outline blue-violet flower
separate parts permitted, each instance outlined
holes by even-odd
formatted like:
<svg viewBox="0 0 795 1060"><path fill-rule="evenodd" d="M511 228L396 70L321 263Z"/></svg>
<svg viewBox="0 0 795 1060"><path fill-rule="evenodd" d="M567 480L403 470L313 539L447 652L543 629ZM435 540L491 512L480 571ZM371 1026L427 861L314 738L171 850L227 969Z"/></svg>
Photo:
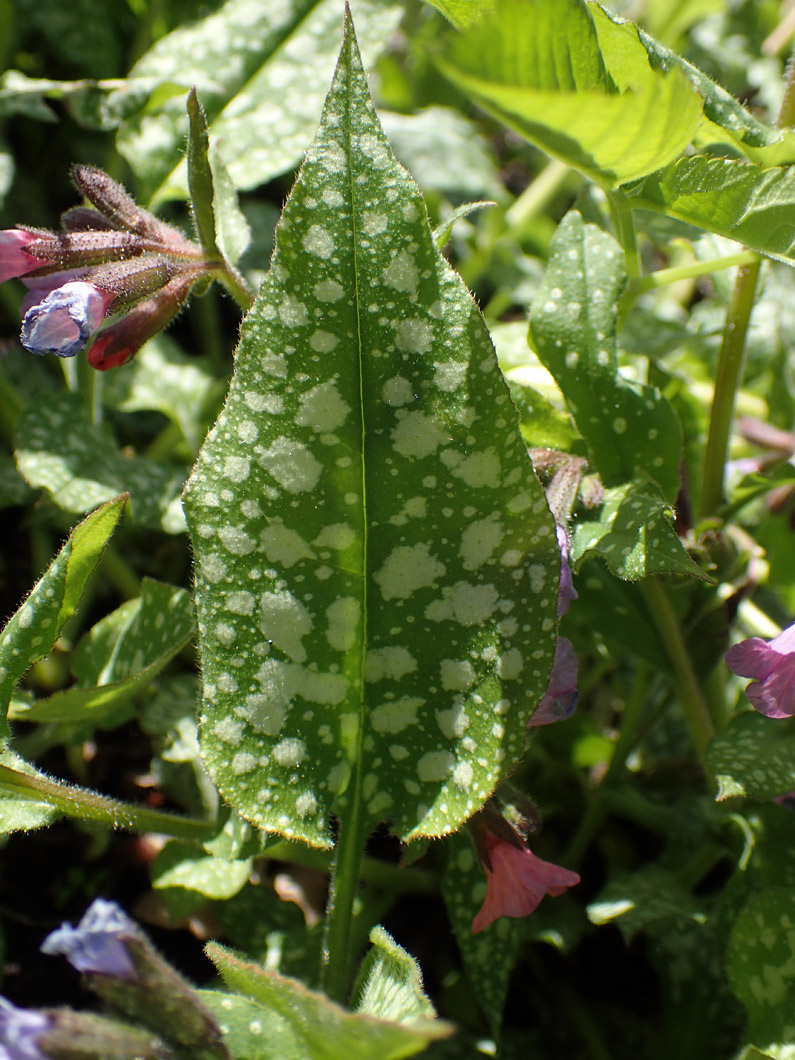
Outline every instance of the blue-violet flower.
<svg viewBox="0 0 795 1060"><path fill-rule="evenodd" d="M23 320L21 338L23 346L30 352L43 355L51 352L60 357L71 357L81 351L100 326L115 295L83 281L72 281L64 284L46 295L41 302L29 309Z"/></svg>
<svg viewBox="0 0 795 1060"><path fill-rule="evenodd" d="M40 1012L18 1008L4 998L0 998L0 1060L47 1060L37 1047L38 1038L50 1029L51 1021L47 1016Z"/></svg>
<svg viewBox="0 0 795 1060"><path fill-rule="evenodd" d="M780 719L795 716L795 622L769 642L756 637L749 638L732 647L726 654L725 659L730 669L739 676L753 678L746 690L746 695L756 710L767 717Z"/></svg>
<svg viewBox="0 0 795 1060"><path fill-rule="evenodd" d="M41 947L42 952L51 955L64 954L76 970L86 973L128 978L136 975L136 969L124 941L124 937L139 937L140 933L138 927L115 902L97 898L90 906L76 928L66 923L47 937Z"/></svg>
<svg viewBox="0 0 795 1060"><path fill-rule="evenodd" d="M537 727L568 718L574 712L578 697L577 686L578 662L576 653L569 639L560 637L557 641L553 666L546 692L528 723L529 727Z"/></svg>

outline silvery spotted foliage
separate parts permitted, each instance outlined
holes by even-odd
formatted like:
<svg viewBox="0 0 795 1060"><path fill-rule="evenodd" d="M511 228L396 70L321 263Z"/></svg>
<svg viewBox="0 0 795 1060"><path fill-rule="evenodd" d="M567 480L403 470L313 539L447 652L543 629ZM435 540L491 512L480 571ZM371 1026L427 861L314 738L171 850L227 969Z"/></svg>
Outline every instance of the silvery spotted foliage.
<svg viewBox="0 0 795 1060"><path fill-rule="evenodd" d="M554 524L530 464L486 328L469 294L436 249L417 187L395 160L375 115L352 30L349 25L320 128L280 222L273 265L243 329L227 405L203 448L184 497L195 554L197 603L204 684L201 741L208 767L228 802L262 827L318 845L330 844L329 813L362 812L367 821L389 820L405 839L449 833L478 808L522 751L526 720L544 693L553 657L559 564Z"/></svg>

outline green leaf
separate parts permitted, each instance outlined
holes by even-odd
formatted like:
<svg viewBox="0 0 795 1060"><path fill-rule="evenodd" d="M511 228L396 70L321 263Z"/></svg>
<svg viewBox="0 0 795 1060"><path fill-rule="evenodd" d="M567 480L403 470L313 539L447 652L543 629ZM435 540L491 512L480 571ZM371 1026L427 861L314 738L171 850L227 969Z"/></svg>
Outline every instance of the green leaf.
<svg viewBox="0 0 795 1060"><path fill-rule="evenodd" d="M227 985L279 1014L289 1025L304 1051L293 1055L319 1060L371 1060L375 1055L381 1060L396 1060L419 1053L430 1041L448 1036L452 1030L451 1025L438 1020L412 1024L388 1022L363 1013L350 1013L336 1005L323 995L309 990L302 984L242 960L235 953L211 942L205 949Z"/></svg>
<svg viewBox="0 0 795 1060"><path fill-rule="evenodd" d="M310 142L334 68L342 10L339 0L290 0L277 4L251 0L228 0L221 8L200 21L181 27L155 43L132 70L131 78L178 79L196 86L210 123L209 133L237 188L250 189L266 182L295 165ZM155 113L144 113L123 128L118 141L121 151L156 202L188 196L186 167L180 160L186 129L183 104L173 99ZM353 0L352 7L359 26L362 48L369 63L386 46L402 13L399 5L391 0Z"/></svg>
<svg viewBox="0 0 795 1060"><path fill-rule="evenodd" d="M4 835L16 831L27 831L48 825L61 816L61 811L44 801L39 802L28 798L18 796L6 790L0 790L0 834ZM19 772L36 775L36 769L6 748L0 751L0 764Z"/></svg>
<svg viewBox="0 0 795 1060"><path fill-rule="evenodd" d="M617 577L633 581L655 574L674 574L694 577L708 582L710 578L688 555L673 526L673 512L652 481L640 479L606 491L599 519L578 524L572 537L571 558L576 564L590 553L599 555Z"/></svg>
<svg viewBox="0 0 795 1060"><path fill-rule="evenodd" d="M318 845L330 845L329 817L363 799L366 822L389 818L402 838L449 833L478 808L522 751L526 719L545 691L553 650L559 558L551 516L525 450L487 332L471 297L436 249L416 187L392 156L372 108L358 52L346 41L322 123L280 223L273 266L243 327L229 398L186 489L185 506L194 548L200 641L205 690L201 740L208 767L228 802L259 826Z"/></svg>
<svg viewBox="0 0 795 1060"><path fill-rule="evenodd" d="M127 500L127 496L121 496L99 508L77 526L46 572L33 588L26 600L6 624L0 636L0 703L7 708L14 688L31 665L50 652L64 625L75 611L83 594L87 581L101 559L102 553L122 514ZM8 737L8 726L4 716L0 733L4 741Z"/></svg>
<svg viewBox="0 0 795 1060"><path fill-rule="evenodd" d="M601 51L608 69L619 85L639 63L641 53L654 69L666 72L675 69L682 72L701 97L707 121L699 136L705 143L724 142L740 150L751 160L763 165L783 165L795 162L795 135L789 130L781 130L762 122L719 85L694 66L639 27L589 0L589 9L595 25Z"/></svg>
<svg viewBox="0 0 795 1060"><path fill-rule="evenodd" d="M498 0L428 0L458 28L467 28L484 15L493 12Z"/></svg>
<svg viewBox="0 0 795 1060"><path fill-rule="evenodd" d="M200 844L171 839L159 852L152 866L152 885L156 890L179 889L196 892L209 899L226 900L237 894L248 881L252 865L252 858L231 861L207 854Z"/></svg>
<svg viewBox="0 0 795 1060"><path fill-rule="evenodd" d="M718 799L744 794L760 800L772 799L795 790L795 728L791 722L771 719L749 710L734 718L726 731L712 740L706 753L709 766L719 785Z"/></svg>
<svg viewBox="0 0 795 1060"><path fill-rule="evenodd" d="M701 101L685 76L676 70L664 75L653 70L647 61L634 63L631 80L619 88L605 65L588 5L582 0L499 0L495 11L453 40L445 58L439 60L440 68L464 93L547 153L553 155L605 187L614 187L645 175L674 160L692 140L701 120Z"/></svg>
<svg viewBox="0 0 795 1060"><path fill-rule="evenodd" d="M645 473L658 483L666 499L673 502L679 489L682 434L678 419L669 401L653 387L628 381L619 372L616 338L618 301L627 280L622 251L613 238L573 210L564 217L553 240L545 280L532 306L531 336L539 358L555 378L566 399L579 430L588 445L593 464L607 486L614 486Z"/></svg>
<svg viewBox="0 0 795 1060"><path fill-rule="evenodd" d="M200 990L196 992L202 1002L213 1015L221 1028L225 1045L236 1060L312 1060L306 1051L300 1035L294 1030L289 1021L271 1008L262 1005L236 994L231 994L218 990Z"/></svg>
<svg viewBox="0 0 795 1060"><path fill-rule="evenodd" d="M418 963L379 925L370 932L371 949L364 960L354 994L353 1010L396 1023L413 1024L426 1020L433 1020L437 1014L423 990L422 977Z"/></svg>
<svg viewBox="0 0 795 1060"><path fill-rule="evenodd" d="M442 250L449 240L456 221L484 207L493 206L497 204L493 202L478 201L463 204L457 208L448 216L444 222L437 226L433 233L433 237L436 244Z"/></svg>
<svg viewBox="0 0 795 1060"><path fill-rule="evenodd" d="M727 952L727 968L732 990L745 1006L749 1017L748 1039L766 1049L773 1043L791 1043L795 1038L795 895L790 888L767 888L751 896L737 918L730 937ZM781 1053L773 1047L771 1055L784 1057L789 1051Z"/></svg>
<svg viewBox="0 0 795 1060"><path fill-rule="evenodd" d="M486 877L465 829L445 841L447 859L442 884L443 897L467 975L475 990L478 1002L487 1018L490 1029L495 1036L499 1033L511 974L525 935L518 921L502 917L480 933L472 935L472 921L482 904L486 894Z"/></svg>
<svg viewBox="0 0 795 1060"><path fill-rule="evenodd" d="M694 156L681 159L651 175L633 189L629 202L631 206L653 210L734 240L775 259L791 263L795 260L795 232L791 220L795 198L795 171L791 168L763 168L750 162Z"/></svg>
<svg viewBox="0 0 795 1060"><path fill-rule="evenodd" d="M122 412L149 410L160 411L179 427L193 453L197 452L216 415L222 399L221 383L213 377L205 363L197 357L184 354L176 342L167 335L162 334L147 343L123 372L108 372L103 387L103 400L106 405Z"/></svg>
<svg viewBox="0 0 795 1060"><path fill-rule="evenodd" d="M17 466L29 485L47 490L56 505L67 512L85 512L123 491L129 492L132 519L139 524L171 533L179 533L185 530L179 495L186 475L176 468L137 456L128 456L120 453L108 425L91 423L80 395L68 392L50 395L46 403L30 403L19 417L16 441Z"/></svg>
<svg viewBox="0 0 795 1060"><path fill-rule="evenodd" d="M44 722L97 723L137 695L193 637L194 628L191 598L185 590L145 578L142 584L142 596L137 600L128 602L93 628L79 644L75 654L74 671L80 680L77 686L29 704L13 706L9 716L14 720ZM109 644L107 634L110 629L116 634Z"/></svg>

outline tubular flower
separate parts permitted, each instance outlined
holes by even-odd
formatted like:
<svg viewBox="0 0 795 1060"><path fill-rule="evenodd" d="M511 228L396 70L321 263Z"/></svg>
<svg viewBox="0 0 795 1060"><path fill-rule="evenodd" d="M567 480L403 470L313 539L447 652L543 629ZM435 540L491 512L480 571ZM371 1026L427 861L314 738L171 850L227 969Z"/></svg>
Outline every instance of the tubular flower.
<svg viewBox="0 0 795 1060"><path fill-rule="evenodd" d="M481 858L487 877L487 894L482 906L472 922L472 934L480 932L500 917L520 918L528 915L536 909L545 895L559 896L568 888L581 882L578 874L538 858L518 840L520 847L487 831L484 835L485 858L481 852Z"/></svg>
<svg viewBox="0 0 795 1060"><path fill-rule="evenodd" d="M125 939L141 937L137 926L116 903L98 897L89 907L77 927L65 923L45 939L41 947L42 952L51 955L64 954L74 968L82 973L113 976L124 979L135 975L135 966L129 954Z"/></svg>
<svg viewBox="0 0 795 1060"><path fill-rule="evenodd" d="M756 637L747 639L732 647L725 655L726 663L736 675L753 679L746 689L746 695L755 709L767 717L779 719L795 716L795 622L777 637L768 642Z"/></svg>
<svg viewBox="0 0 795 1060"><path fill-rule="evenodd" d="M5 999L0 997L0 1060L47 1060L38 1047L39 1038L50 1029L51 1021L45 1014L36 1011L20 1009Z"/></svg>
<svg viewBox="0 0 795 1060"><path fill-rule="evenodd" d="M83 349L89 340L98 330L115 295L83 281L68 282L47 294L43 299L27 311L22 324L21 339L23 346L30 352L41 355L51 353L61 357L71 357Z"/></svg>
<svg viewBox="0 0 795 1060"><path fill-rule="evenodd" d="M0 231L0 282L4 282L9 279L22 276L39 268L48 263L27 252L26 248L37 238L29 232L21 229Z"/></svg>
<svg viewBox="0 0 795 1060"><path fill-rule="evenodd" d="M136 204L126 191L103 172L88 166L74 166L72 175L76 187L92 205L75 206L62 216L62 232L23 227L0 233L0 282L21 275L31 291L23 303L22 345L31 353L71 357L91 343L106 317L116 317L88 360L101 370L127 362L145 341L167 325L187 299L194 282L230 268L220 261L206 258L202 247ZM124 326L127 312L134 318Z"/></svg>

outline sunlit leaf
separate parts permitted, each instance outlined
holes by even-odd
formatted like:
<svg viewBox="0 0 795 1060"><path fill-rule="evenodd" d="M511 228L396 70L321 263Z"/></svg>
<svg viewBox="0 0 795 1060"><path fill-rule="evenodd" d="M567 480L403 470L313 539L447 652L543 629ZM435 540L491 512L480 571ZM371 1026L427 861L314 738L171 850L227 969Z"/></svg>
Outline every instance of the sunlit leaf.
<svg viewBox="0 0 795 1060"><path fill-rule="evenodd" d="M592 461L606 485L613 486L642 473L656 481L669 502L674 499L679 488L682 432L677 416L667 399L651 386L630 382L620 375L616 341L618 300L627 282L623 254L615 240L596 225L585 222L579 212L572 210L564 217L553 240L545 281L533 304L531 315L531 336L539 357L555 378L567 402L579 430L588 445Z"/></svg>
<svg viewBox="0 0 795 1060"><path fill-rule="evenodd" d="M667 75L654 71L647 61L634 63L631 80L621 93L604 62L588 5L582 0L499 0L493 14L484 16L466 32L454 38L439 68L475 101L541 148L604 186L616 186L638 178L674 160L691 141L701 120L701 101L685 76L676 70Z"/></svg>
<svg viewBox="0 0 795 1060"><path fill-rule="evenodd" d="M435 1010L423 991L422 976L418 963L381 927L377 926L370 933L371 948L366 957L359 975L359 982L354 991L354 1011L394 1022L410 1024L435 1018Z"/></svg>
<svg viewBox="0 0 795 1060"><path fill-rule="evenodd" d="M244 326L228 402L200 457L184 498L195 552L200 644L205 685L202 743L208 767L230 803L262 827L328 846L330 816L363 799L367 820L390 819L401 836L446 834L477 809L522 750L526 719L545 691L552 653L559 560L551 516L529 462L487 332L468 292L437 251L416 187L393 158L371 106L358 54L348 37L320 129L280 223L273 267Z"/></svg>
<svg viewBox="0 0 795 1060"><path fill-rule="evenodd" d="M120 518L127 500L125 495L99 508L76 527L65 544L24 602L6 624L0 636L0 701L3 707L3 721L0 736L7 738L8 728L4 713L15 686L33 663L47 655L52 648L64 625L77 608L89 578L100 561L102 553Z"/></svg>
<svg viewBox="0 0 795 1060"><path fill-rule="evenodd" d="M394 1060L413 1055L425 1047L431 1040L448 1036L453 1027L438 1020L425 1020L420 1024L395 1023L362 1013L351 1013L336 1005L323 995L309 990L298 982L267 971L252 963L241 960L237 954L211 942L206 950L227 985L274 1011L285 1020L305 1052L290 1054L297 1058L310 1057L314 1060L339 1060L340 1056L352 1060L370 1060L374 1055L383 1060Z"/></svg>
<svg viewBox="0 0 795 1060"><path fill-rule="evenodd" d="M295 165L311 141L334 67L342 7L338 0L231 0L202 20L179 28L157 42L134 67L130 79L159 77L166 81L178 78L196 86L210 124L210 140L218 145L220 156L237 188L246 189L262 184ZM171 100L155 113L143 113L122 129L118 145L147 190L158 200L187 197L187 173L181 157L186 128L183 101ZM394 0L351 0L364 53L369 63L386 46L402 12Z"/></svg>

